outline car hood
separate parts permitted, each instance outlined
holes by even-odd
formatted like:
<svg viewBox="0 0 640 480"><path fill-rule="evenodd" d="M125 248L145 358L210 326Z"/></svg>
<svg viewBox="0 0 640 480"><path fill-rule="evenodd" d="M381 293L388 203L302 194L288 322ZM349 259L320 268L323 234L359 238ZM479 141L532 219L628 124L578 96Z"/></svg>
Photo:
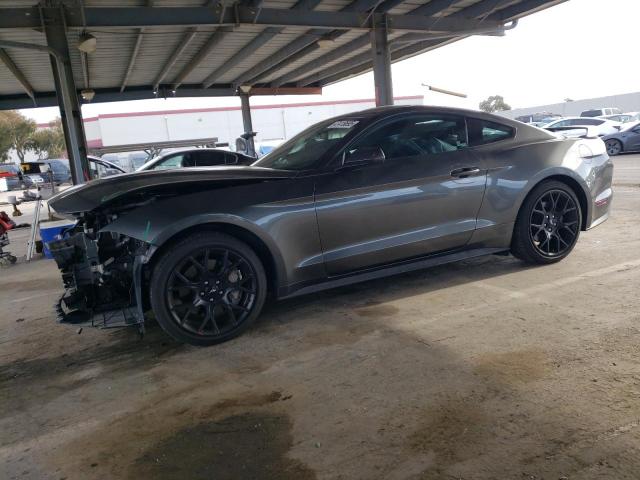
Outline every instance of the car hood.
<svg viewBox="0 0 640 480"><path fill-rule="evenodd" d="M73 214L91 211L99 207L108 205L132 194L148 193L152 196L155 191L161 191L166 194L177 193L183 189L197 186L202 188L211 185L213 189L223 183L262 181L289 178L295 176L296 172L248 166L221 166L219 167L193 168L153 171L144 171L118 175L92 181L86 184L75 186L65 190L50 199L49 204L55 211L61 214Z"/></svg>

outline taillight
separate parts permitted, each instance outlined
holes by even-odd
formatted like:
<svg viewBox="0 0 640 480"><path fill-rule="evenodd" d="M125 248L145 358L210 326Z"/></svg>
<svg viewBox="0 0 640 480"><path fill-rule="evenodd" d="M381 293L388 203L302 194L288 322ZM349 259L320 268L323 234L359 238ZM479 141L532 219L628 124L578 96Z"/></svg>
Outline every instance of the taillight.
<svg viewBox="0 0 640 480"><path fill-rule="evenodd" d="M4 172L0 171L0 178L15 177L17 176L17 174L10 172Z"/></svg>

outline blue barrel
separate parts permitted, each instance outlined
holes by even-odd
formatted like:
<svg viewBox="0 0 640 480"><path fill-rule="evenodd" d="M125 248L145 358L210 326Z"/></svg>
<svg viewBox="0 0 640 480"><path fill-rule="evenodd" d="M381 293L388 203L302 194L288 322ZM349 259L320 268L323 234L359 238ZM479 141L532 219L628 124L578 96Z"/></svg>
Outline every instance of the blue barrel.
<svg viewBox="0 0 640 480"><path fill-rule="evenodd" d="M59 221L41 222L39 228L42 241L44 246L43 253L46 258L52 259L53 257L48 247L48 243L62 238L62 232L67 228L72 227L75 223L68 220L61 220Z"/></svg>

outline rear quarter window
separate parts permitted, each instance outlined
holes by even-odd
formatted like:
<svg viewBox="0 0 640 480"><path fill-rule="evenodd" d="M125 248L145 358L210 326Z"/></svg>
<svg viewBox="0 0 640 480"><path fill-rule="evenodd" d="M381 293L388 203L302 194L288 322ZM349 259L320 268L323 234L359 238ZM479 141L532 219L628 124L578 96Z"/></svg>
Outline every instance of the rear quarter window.
<svg viewBox="0 0 640 480"><path fill-rule="evenodd" d="M468 118L467 122L469 141L469 146L475 146L493 143L511 138L513 138L515 134L515 129L506 125L494 122L472 118Z"/></svg>

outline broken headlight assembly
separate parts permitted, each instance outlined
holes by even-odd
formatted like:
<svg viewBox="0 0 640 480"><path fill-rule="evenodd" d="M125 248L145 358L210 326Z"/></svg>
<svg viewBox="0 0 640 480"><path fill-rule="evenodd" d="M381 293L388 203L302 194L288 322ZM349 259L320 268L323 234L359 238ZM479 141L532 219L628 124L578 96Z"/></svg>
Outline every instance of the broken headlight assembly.
<svg viewBox="0 0 640 480"><path fill-rule="evenodd" d="M110 218L86 217L81 217L75 227L64 232L62 239L49 243L49 247L62 275L65 291L55 307L58 318L62 323L85 324L105 328L128 326L138 326L142 331L143 316L141 288L142 278L142 267L150 244L117 233L100 231L100 226L109 223Z"/></svg>

